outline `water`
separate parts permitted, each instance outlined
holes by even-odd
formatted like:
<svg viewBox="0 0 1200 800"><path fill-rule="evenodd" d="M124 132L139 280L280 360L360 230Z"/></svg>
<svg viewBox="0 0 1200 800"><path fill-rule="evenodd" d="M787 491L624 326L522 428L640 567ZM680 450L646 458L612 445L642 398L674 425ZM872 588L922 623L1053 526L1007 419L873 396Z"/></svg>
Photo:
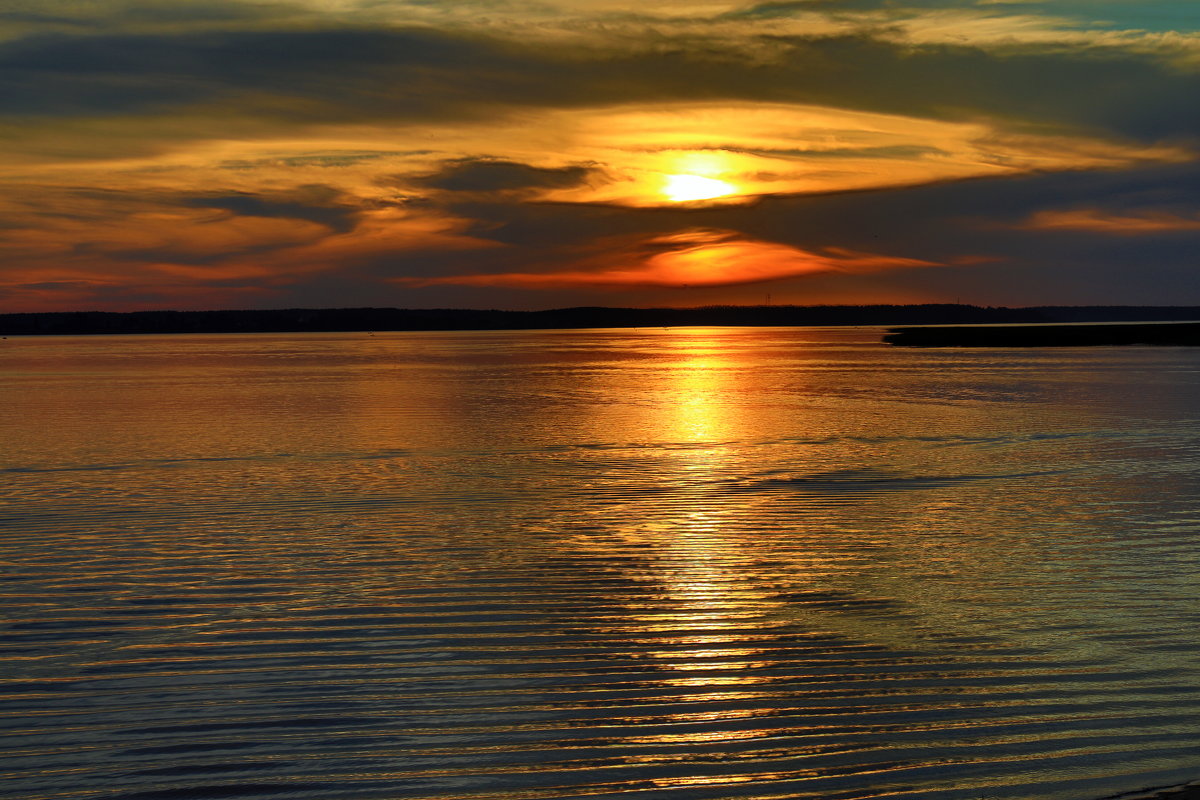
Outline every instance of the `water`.
<svg viewBox="0 0 1200 800"><path fill-rule="evenodd" d="M1083 800L1200 777L1200 598L1196 566L1200 552L1200 352L1191 349L913 350L884 347L877 329L691 329L577 331L19 338L0 342L0 513L3 796L25 800L205 800L213 798L442 800L876 798Z"/></svg>

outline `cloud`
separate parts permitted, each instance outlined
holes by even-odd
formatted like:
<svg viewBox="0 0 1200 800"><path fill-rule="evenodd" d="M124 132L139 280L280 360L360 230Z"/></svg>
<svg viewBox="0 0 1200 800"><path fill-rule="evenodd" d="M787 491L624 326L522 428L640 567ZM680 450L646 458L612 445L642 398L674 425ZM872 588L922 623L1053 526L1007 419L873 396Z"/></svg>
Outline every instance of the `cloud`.
<svg viewBox="0 0 1200 800"><path fill-rule="evenodd" d="M359 208L332 187L319 184L304 184L291 190L263 195L246 192L239 192L227 195L192 198L182 201L187 204L207 208L222 209L243 217L258 217L303 220L323 225L337 232L344 233L354 229Z"/></svg>
<svg viewBox="0 0 1200 800"><path fill-rule="evenodd" d="M575 165L553 168L541 168L522 163L500 159L466 158L447 161L438 172L432 175L409 178L407 182L424 187L456 192L509 192L527 190L572 188L584 182L594 170L590 167Z"/></svg>
<svg viewBox="0 0 1200 800"><path fill-rule="evenodd" d="M587 52L661 53L668 49L760 61L773 60L789 49L779 45L781 37L804 39L847 37L902 42L906 47L947 44L1002 51L1033 48L1126 50L1193 65L1198 43L1193 17L1180 4L1134 0L1103 3L1067 0L978 0L973 4L948 0L802 0L798 2L743 3L736 0L665 0L651 5L635 0L458 0L449 3L426 0L273 0L269 2L240 0L40 0L37 11L0 11L0 39L59 34L98 36L330 31L410 28L449 32L466 37L486 37L534 47L571 46L579 56Z"/></svg>
<svg viewBox="0 0 1200 800"><path fill-rule="evenodd" d="M267 30L31 37L0 47L0 84L6 92L5 112L27 124L43 116L54 120L136 114L152 127L165 125L153 117L202 111L236 128L250 120L293 125L351 124L492 118L520 108L576 108L627 103L735 101L800 104L962 120L990 116L1100 126L1145 138L1194 132L1196 115L1178 107L1175 98L1197 94L1200 79L1137 51L1101 54L1059 47L998 54L952 41L914 45L868 29L817 36L807 27L792 34L773 25L756 34L696 40L640 27L612 30L589 46L551 41L534 47L501 29L482 32L414 27L348 28L343 24L327 30ZM220 131L196 119L163 133L177 137L220 135ZM762 63L763 47L777 55Z"/></svg>
<svg viewBox="0 0 1200 800"><path fill-rule="evenodd" d="M1195 30L1139 29L1130 3L1106 3L1117 25L1088 20L1088 4L1071 2L966 4L940 0L855 0L759 3L675 0L650 6L630 0L271 0L41 0L34 11L0 10L0 138L1 284L39 302L151 302L151 298L228 298L286 303L400 296L443 305L447 298L519 296L522 285L554 297L582 297L598 288L644 298L689 289L772 284L874 286L881 293L991 281L992 291L1069 291L1073 265L1116 259L1132 237L1096 237L1095 233L1193 231L1196 145L1200 138L1200 77L1183 56L1195 49ZM1184 256L1162 245L1160 262L1175 270ZM1150 249L1184 237L1146 236L1136 242ZM1125 293L1127 277L1114 265L1108 276ZM924 269L971 259L970 269Z"/></svg>
<svg viewBox="0 0 1200 800"><path fill-rule="evenodd" d="M859 272L906 268L942 266L933 262L860 252L839 248L829 248L823 253L810 252L783 244L750 239L730 230L684 230L614 248L612 242L603 242L606 254L591 259L591 269L567 269L536 273L522 272L446 276L420 279L400 278L397 283L419 286L448 285L499 286L541 289L552 289L576 286L609 287L645 287L730 286L768 282L825 272Z"/></svg>
<svg viewBox="0 0 1200 800"><path fill-rule="evenodd" d="M233 30L262 25L276 25L287 19L308 16L298 7L279 2L262 3L239 0L85 0L38 0L36 11L11 7L0 11L0 40L40 35L69 34L102 34L118 32L150 32L169 33L186 27L222 30Z"/></svg>
<svg viewBox="0 0 1200 800"><path fill-rule="evenodd" d="M671 182L684 175L722 181L733 187L727 196L717 196L712 202L745 202L764 195L825 193L899 187L966 178L995 177L1037 171L1125 167L1141 162L1186 161L1194 156L1187 148L1167 145L1151 146L1086 137L1006 130L1003 124L983 119L961 122L797 104L735 102L625 104L525 115L525 121L541 118L536 128L547 138L544 146L536 133L507 132L502 124L489 129L497 148L507 141L519 142L530 152L551 150L550 141L558 142L559 153L579 161L590 156L603 180L544 192L544 200L603 203L633 206L664 206L672 201Z"/></svg>
<svg viewBox="0 0 1200 800"><path fill-rule="evenodd" d="M1044 210L1033 214L1021 227L1031 230L1052 231L1084 231L1096 233L1131 236L1179 232L1200 231L1200 212L1184 215L1165 211L1113 212L1097 208L1085 208L1066 210Z"/></svg>

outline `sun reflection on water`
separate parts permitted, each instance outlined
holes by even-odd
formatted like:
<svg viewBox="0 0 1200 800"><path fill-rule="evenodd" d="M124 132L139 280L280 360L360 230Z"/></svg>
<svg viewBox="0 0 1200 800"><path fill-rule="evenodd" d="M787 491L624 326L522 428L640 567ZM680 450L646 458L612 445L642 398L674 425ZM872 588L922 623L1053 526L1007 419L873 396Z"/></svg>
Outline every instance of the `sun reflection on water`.
<svg viewBox="0 0 1200 800"><path fill-rule="evenodd" d="M772 736L770 727L753 721L772 713L749 702L719 709L697 707L697 703L735 701L748 696L744 689L771 681L770 670L779 665L771 650L779 624L787 624L779 595L759 553L751 552L737 527L753 501L732 499L720 486L736 468L729 443L745 438L744 421L736 413L731 398L737 396L743 375L738 357L722 333L708 329L683 328L661 332L672 341L672 361L659 374L658 390L665 402L654 403L654 429L672 463L673 490L669 499L658 504L653 514L628 517L641 520L619 532L623 542L637 541L650 553L643 578L657 587L653 601L627 607L631 622L654 639L643 652L655 664L658 685L680 695L682 702L658 720L670 730L629 737L631 742L712 747ZM676 778L669 785L702 785L726 780L698 774Z"/></svg>

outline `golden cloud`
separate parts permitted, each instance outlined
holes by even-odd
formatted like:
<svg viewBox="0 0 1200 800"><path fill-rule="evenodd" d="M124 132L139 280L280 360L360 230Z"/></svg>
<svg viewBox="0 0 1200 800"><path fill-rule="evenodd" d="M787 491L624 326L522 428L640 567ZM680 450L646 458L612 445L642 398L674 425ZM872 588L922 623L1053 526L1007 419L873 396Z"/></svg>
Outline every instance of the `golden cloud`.
<svg viewBox="0 0 1200 800"><path fill-rule="evenodd" d="M430 194L419 178L436 172L443 163L480 155L548 171L587 166L591 177L577 186L550 188L524 199L664 208L688 202L739 203L767 195L824 193L900 187L951 180L1060 170L1117 168L1143 162L1183 162L1195 156L1184 147L1126 144L1085 136L1019 134L992 120L952 121L797 104L756 102L680 102L499 113L485 122L329 125L293 128L285 138L273 130L259 129L231 138L194 126L200 138L174 137L174 130L159 131L168 138L145 154L113 158L73 151L32 153L36 143L15 150L9 163L0 162L0 178L32 184L105 188L116 186L129 192L216 191L280 192L305 183L322 183L369 203L395 196L395 186L416 197ZM680 184L715 186L725 185L717 192L679 192ZM146 121L145 135L157 129ZM401 149L418 142L422 149ZM40 141L40 130L27 133Z"/></svg>
<svg viewBox="0 0 1200 800"><path fill-rule="evenodd" d="M1032 172L1121 167L1141 162L1190 160L1194 155L1183 147L1134 145L1081 136L1016 133L989 121L957 122L799 104L723 102L617 106L540 112L539 119L499 120L484 131L462 126L424 135L462 151L483 151L544 168L586 163L594 166L594 179L578 186L546 190L540 199L553 202L594 203L641 207L667 207L680 204L722 204L751 202L760 196L816 194L909 186L960 179L1013 175ZM692 194L675 191L682 181L722 189Z"/></svg>

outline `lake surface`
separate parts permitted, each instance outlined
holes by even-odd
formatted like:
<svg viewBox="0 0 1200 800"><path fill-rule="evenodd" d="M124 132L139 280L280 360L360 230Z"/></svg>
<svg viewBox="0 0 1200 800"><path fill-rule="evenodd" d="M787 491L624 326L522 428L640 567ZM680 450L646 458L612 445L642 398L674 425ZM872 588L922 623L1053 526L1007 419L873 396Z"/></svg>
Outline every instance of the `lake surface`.
<svg viewBox="0 0 1200 800"><path fill-rule="evenodd" d="M1084 800L1200 778L1200 349L908 350L879 345L881 329L674 328L632 330L11 338L0 343L0 611L3 615L0 796L32 800L355 800L734 799Z"/></svg>

